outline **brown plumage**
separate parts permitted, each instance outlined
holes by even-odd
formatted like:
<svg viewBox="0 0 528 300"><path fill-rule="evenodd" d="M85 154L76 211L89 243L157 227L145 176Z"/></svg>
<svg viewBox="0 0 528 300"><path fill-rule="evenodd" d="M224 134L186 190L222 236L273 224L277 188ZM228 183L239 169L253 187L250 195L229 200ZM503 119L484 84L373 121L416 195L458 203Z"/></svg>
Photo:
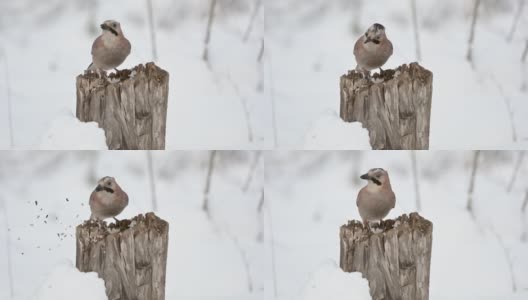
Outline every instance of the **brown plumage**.
<svg viewBox="0 0 528 300"><path fill-rule="evenodd" d="M104 70L104 71L116 68L123 63L131 51L131 44L124 36L119 22L111 20L108 20L101 24L102 33L94 42L92 46L92 64L87 68L90 70Z"/></svg>
<svg viewBox="0 0 528 300"><path fill-rule="evenodd" d="M371 26L356 42L354 48L354 54L357 64L356 70L369 74L372 69L380 68L384 65L393 53L393 46L391 42L387 37L383 25L375 23Z"/></svg>
<svg viewBox="0 0 528 300"><path fill-rule="evenodd" d="M98 181L98 185L91 194L89 201L90 208L92 213L90 219L94 219L103 220L107 218L114 217L120 214L128 204L128 196L117 183L113 177L104 177Z"/></svg>
<svg viewBox="0 0 528 300"><path fill-rule="evenodd" d="M375 168L360 177L362 179L368 180L368 184L359 191L356 202L359 212L364 224L367 225L369 221L376 221L381 220L388 215L391 209L395 207L395 195L392 189L387 171L380 168Z"/></svg>

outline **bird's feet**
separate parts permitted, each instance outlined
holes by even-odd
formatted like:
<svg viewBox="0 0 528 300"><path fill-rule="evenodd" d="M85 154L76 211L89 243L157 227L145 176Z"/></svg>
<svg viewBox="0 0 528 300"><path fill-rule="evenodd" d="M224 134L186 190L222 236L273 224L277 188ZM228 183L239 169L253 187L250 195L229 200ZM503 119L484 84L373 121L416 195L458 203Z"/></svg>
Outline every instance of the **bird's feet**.
<svg viewBox="0 0 528 300"><path fill-rule="evenodd" d="M367 232L368 233L372 233L372 232L369 222L367 220L363 220L363 227Z"/></svg>

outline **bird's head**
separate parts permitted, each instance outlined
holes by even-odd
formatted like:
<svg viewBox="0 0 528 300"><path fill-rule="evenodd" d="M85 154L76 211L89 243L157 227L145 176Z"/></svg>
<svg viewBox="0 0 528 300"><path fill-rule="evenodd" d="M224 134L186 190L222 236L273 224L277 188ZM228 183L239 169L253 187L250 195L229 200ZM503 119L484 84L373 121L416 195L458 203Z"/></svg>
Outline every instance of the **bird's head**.
<svg viewBox="0 0 528 300"><path fill-rule="evenodd" d="M376 44L380 43L382 39L386 38L385 31L385 27L378 23L376 23L371 26L368 29L365 34L365 39L364 43L372 42Z"/></svg>
<svg viewBox="0 0 528 300"><path fill-rule="evenodd" d="M118 187L117 183L113 177L109 177L108 176L101 178L98 182L98 184L96 188L95 189L96 192L103 191L110 193L114 193L115 191Z"/></svg>
<svg viewBox="0 0 528 300"><path fill-rule="evenodd" d="M100 26L103 31L103 33L108 32L116 36L122 35L122 29L121 31L120 23L114 20L108 20L104 22L100 25Z"/></svg>
<svg viewBox="0 0 528 300"><path fill-rule="evenodd" d="M375 184L375 185L380 187L384 185L385 183L389 182L388 172L381 168L372 168L374 169L370 169L367 173L360 176L361 179L368 180L369 184Z"/></svg>

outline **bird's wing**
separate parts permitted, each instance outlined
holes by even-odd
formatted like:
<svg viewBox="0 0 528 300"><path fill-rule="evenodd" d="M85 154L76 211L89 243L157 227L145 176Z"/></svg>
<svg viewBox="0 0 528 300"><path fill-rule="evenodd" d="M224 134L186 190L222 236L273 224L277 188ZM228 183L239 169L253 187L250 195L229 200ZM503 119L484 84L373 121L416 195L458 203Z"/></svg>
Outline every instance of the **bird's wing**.
<svg viewBox="0 0 528 300"><path fill-rule="evenodd" d="M128 205L129 201L129 198L126 192L122 191L123 195L123 196L125 200L126 205L124 206Z"/></svg>
<svg viewBox="0 0 528 300"><path fill-rule="evenodd" d="M96 197L96 193L97 192L93 191L90 196L89 201L89 205L92 209L92 207L97 200Z"/></svg>
<svg viewBox="0 0 528 300"><path fill-rule="evenodd" d="M102 35L101 35L94 41L92 45L91 54L94 55L94 53L98 52L99 50L103 48L103 44Z"/></svg>
<svg viewBox="0 0 528 300"><path fill-rule="evenodd" d="M353 51L354 56L357 56L357 53L362 45L362 40L363 36L361 36L356 42L354 48L354 53Z"/></svg>
<svg viewBox="0 0 528 300"><path fill-rule="evenodd" d="M391 191L391 196L392 208L393 208L395 207L395 203L396 199L394 192Z"/></svg>
<svg viewBox="0 0 528 300"><path fill-rule="evenodd" d="M356 204L359 208L360 203L360 199L365 199L366 196L367 198L367 192L365 187L363 187L359 192L357 197Z"/></svg>
<svg viewBox="0 0 528 300"><path fill-rule="evenodd" d="M390 57L393 53L393 46L390 40L387 39L388 43L389 53L390 53L389 55Z"/></svg>
<svg viewBox="0 0 528 300"><path fill-rule="evenodd" d="M124 38L125 44L125 49L127 53L127 57L130 54L131 50L131 45L128 39Z"/></svg>

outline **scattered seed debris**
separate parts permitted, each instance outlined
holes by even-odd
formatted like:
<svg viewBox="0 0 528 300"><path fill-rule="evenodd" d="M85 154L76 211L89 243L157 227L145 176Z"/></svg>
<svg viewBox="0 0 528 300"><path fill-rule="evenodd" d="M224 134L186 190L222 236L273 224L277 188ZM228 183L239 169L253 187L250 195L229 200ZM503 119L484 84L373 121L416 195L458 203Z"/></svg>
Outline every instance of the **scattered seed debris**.
<svg viewBox="0 0 528 300"><path fill-rule="evenodd" d="M34 202L36 206L38 205L38 201L35 200Z"/></svg>
<svg viewBox="0 0 528 300"><path fill-rule="evenodd" d="M66 201L69 202L69 200L70 199L66 198Z"/></svg>

